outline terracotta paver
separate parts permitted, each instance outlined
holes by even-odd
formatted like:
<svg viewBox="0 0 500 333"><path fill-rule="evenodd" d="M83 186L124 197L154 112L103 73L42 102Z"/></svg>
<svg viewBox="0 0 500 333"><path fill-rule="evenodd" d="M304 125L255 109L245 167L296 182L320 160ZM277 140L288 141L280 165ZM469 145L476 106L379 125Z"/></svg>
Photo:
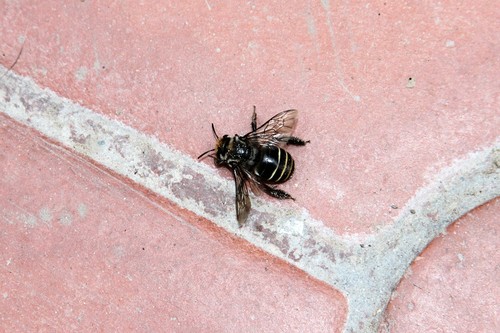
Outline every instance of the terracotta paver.
<svg viewBox="0 0 500 333"><path fill-rule="evenodd" d="M497 204L482 205L500 195L499 162L500 131L498 71L500 16L493 3L484 0L456 3L350 3L323 1L316 3L217 3L209 0L196 2L105 3L92 1L61 3L57 1L2 2L0 73L4 73L23 49L13 69L0 78L0 107L2 128L0 216L2 220L3 301L0 305L0 318L13 329L89 328L89 318L105 312L108 317L94 320L95 328L144 330L215 331L320 331L375 332L382 321L382 330L409 331L419 327L398 303L392 303L383 317L388 300L427 305L429 309L443 302L437 280L444 284L450 272L436 271L437 279L426 280L422 257L430 267L439 267L443 247L474 261L468 284L500 261L494 250L485 265L480 234L465 234L456 226L452 226L470 246L467 255L457 242L447 246L435 240L427 251L423 249L465 213L495 215ZM220 135L248 132L253 104L261 122L285 109L299 108L298 136L312 141L305 148L289 148L298 165L293 179L281 187L298 199L294 202L280 202L264 197L252 197L253 207L247 225L240 229L235 221L234 188L229 170L215 170L208 159L200 163L195 157L214 145L210 124L214 123ZM471 296L441 309L440 315L452 318L470 308L487 311L474 327L467 321L431 321L443 331L490 327L499 291L481 284L476 293L490 293L489 305L482 308L480 299ZM407 290L410 276L423 276L416 284L435 298ZM41 321L29 321L32 306L38 306ZM74 321L62 322L61 313ZM404 283L392 294L402 277ZM34 257L26 260L23 250Z"/></svg>
<svg viewBox="0 0 500 333"><path fill-rule="evenodd" d="M385 331L398 332L430 332L441 326L450 332L496 332L500 325L498 317L500 288L497 280L499 267L498 246L498 236L500 229L498 222L498 212L500 200L497 199L464 216L448 229L447 233L433 241L430 245L418 258L408 271L405 278L395 292L387 312L387 317L383 326Z"/></svg>
<svg viewBox="0 0 500 333"><path fill-rule="evenodd" d="M3 199L1 211L2 230L0 234L2 272L0 312L0 324L5 331L74 330L195 331L215 331L220 332L277 330L308 331L338 331L345 319L345 304L338 292L250 246L236 239L194 227L174 210L167 211L143 194L79 158L40 138L33 132L1 116L0 123L2 142L2 171L4 175L0 194Z"/></svg>

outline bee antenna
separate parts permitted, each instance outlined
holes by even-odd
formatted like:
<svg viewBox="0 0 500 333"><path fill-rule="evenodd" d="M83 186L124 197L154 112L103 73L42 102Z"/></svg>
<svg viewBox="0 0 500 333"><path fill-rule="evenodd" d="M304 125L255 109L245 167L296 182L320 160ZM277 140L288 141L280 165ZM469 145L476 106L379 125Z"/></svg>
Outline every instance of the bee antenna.
<svg viewBox="0 0 500 333"><path fill-rule="evenodd" d="M212 150L209 150L203 153L199 156L198 155L198 159L202 158L203 157L209 153L213 151L215 151L215 149L210 149ZM210 157L214 157L213 155L209 155Z"/></svg>
<svg viewBox="0 0 500 333"><path fill-rule="evenodd" d="M214 125L212 122L212 127L213 133L214 135L217 140L219 139L219 137L216 132L215 129Z"/></svg>

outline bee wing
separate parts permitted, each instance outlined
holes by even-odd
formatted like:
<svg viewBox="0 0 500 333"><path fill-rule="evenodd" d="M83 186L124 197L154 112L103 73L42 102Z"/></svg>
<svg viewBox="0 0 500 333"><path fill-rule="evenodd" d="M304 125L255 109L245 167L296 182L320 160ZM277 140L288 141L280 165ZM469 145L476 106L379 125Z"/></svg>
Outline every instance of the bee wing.
<svg viewBox="0 0 500 333"><path fill-rule="evenodd" d="M283 141L281 139L291 136L297 122L297 117L298 111L294 109L285 111L279 113L260 126L254 131L250 132L244 136L245 138L251 141L255 141L261 144L279 144Z"/></svg>
<svg viewBox="0 0 500 333"><path fill-rule="evenodd" d="M248 192L247 181L248 180L245 172L239 167L232 168L235 181L236 201L236 210L238 223L240 227L244 224L249 214L251 204Z"/></svg>

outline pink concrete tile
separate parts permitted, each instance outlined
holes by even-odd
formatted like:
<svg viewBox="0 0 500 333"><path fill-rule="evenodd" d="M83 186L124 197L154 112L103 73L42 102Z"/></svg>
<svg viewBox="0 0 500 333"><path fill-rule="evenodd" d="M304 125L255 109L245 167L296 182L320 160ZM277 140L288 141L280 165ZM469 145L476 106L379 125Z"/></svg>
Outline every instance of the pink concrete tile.
<svg viewBox="0 0 500 333"><path fill-rule="evenodd" d="M385 244L382 233L410 215L412 199L423 187L439 183L435 176L457 158L467 158L469 152L492 146L500 133L498 85L500 19L492 2L428 3L268 2L163 2L129 3L86 1L64 3L52 1L0 2L1 65L10 66L24 44L23 51L13 71L34 79L37 84L158 139L163 143L193 158L214 145L210 125L213 121L221 134L246 133L254 104L262 121L285 109L294 108L301 110L296 134L312 141L308 146L291 150L298 166L294 178L282 187L298 200L280 204L266 198L274 210L304 209L325 228L311 238L303 238L296 249L287 242L294 228L267 234L261 223L269 218L262 214L248 229L255 234L260 246L338 288L343 290L351 305L346 332L374 332L385 304L382 288L392 289L400 274L375 282L375 274L404 270L409 263L397 257L396 251L417 255L405 233ZM280 327L281 322L268 316L266 310L304 330L306 320L311 328L340 330L344 324L345 301L334 291L220 229L221 221L205 221L190 209L147 193L133 182L133 171L119 181L101 172L103 161L84 154L86 137L67 147L86 155L82 160L38 140L37 135L3 118L6 137L0 160L7 187L1 189L2 219L7 222L1 245L24 261L4 259L7 277L17 272L17 279L7 278L8 288L19 293L19 307L7 308L8 318L19 318L19 329L31 324L33 298L40 318L36 325L77 325L96 318L96 326L141 329L136 318L151 318L151 327L201 330L199 318L212 329ZM205 175L194 174L192 180L176 188L176 195L230 216L234 213L230 197L207 186ZM42 108L47 100L22 98L10 105L35 108L49 120L54 109ZM431 212L423 217L452 221L467 204L462 207L445 207L444 217ZM266 300L256 316L242 317L240 308L254 308L259 296ZM13 83L0 93L5 100L13 96L20 87ZM493 150L490 160L493 172L499 167ZM316 261L318 252L328 258L328 266ZM295 250L311 251L311 257L295 255ZM254 274L259 284L249 285L249 276ZM359 287L353 282L361 276L366 280ZM300 292L287 294L290 283ZM27 125L37 128L36 120L28 119ZM301 313L292 319L295 307L297 303ZM51 126L57 142L59 127ZM424 291L436 287L419 283ZM221 170L219 174L230 179L229 172ZM4 301L13 301L8 290ZM374 300L375 310L365 309ZM429 235L437 234L430 224ZM448 182L438 194L445 194ZM63 321L62 313L73 321ZM189 273L199 269L199 276Z"/></svg>
<svg viewBox="0 0 500 333"><path fill-rule="evenodd" d="M491 143L498 134L498 87L496 74L499 70L497 34L499 26L494 4L489 1L466 1L459 4L356 3L325 2L247 3L213 3L209 1L166 3L104 3L92 1L62 3L58 1L29 1L20 6L4 2L2 38L10 48L1 63L8 64L20 48L19 38L25 40L23 54L15 69L63 95L157 137L166 143L194 157L214 145L209 123L214 122L220 131L231 134L248 131L252 105L256 105L262 120L291 107L301 111L297 134L313 141L305 150L295 151L297 172L293 180L283 187L297 198L298 203L327 225L342 233L369 232L378 225L391 223L398 213L390 205L403 206L440 168L470 151Z"/></svg>
<svg viewBox="0 0 500 333"><path fill-rule="evenodd" d="M438 238L421 254L408 272L395 292L392 301L390 302L382 332L497 332L500 327L498 316L499 311L500 289L498 282L500 259L498 252L498 236L500 232L498 221L500 200L496 199L466 215L451 226L443 236Z"/></svg>
<svg viewBox="0 0 500 333"><path fill-rule="evenodd" d="M0 327L6 331L166 331L177 332L296 331L339 332L345 320L346 303L338 292L255 248L218 230L211 230L186 218L180 210L163 206L82 159L39 137L36 133L0 116L0 169L2 176L0 191Z"/></svg>

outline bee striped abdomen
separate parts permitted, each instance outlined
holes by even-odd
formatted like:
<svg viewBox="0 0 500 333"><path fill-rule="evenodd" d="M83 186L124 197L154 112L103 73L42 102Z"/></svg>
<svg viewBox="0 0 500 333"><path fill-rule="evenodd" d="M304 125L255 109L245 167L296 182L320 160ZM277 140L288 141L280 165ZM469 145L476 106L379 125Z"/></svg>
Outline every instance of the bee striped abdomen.
<svg viewBox="0 0 500 333"><path fill-rule="evenodd" d="M256 164L254 170L255 174L268 183L281 183L287 181L292 176L294 169L294 161L289 153L283 149L275 146L264 146L260 152L260 159Z"/></svg>

